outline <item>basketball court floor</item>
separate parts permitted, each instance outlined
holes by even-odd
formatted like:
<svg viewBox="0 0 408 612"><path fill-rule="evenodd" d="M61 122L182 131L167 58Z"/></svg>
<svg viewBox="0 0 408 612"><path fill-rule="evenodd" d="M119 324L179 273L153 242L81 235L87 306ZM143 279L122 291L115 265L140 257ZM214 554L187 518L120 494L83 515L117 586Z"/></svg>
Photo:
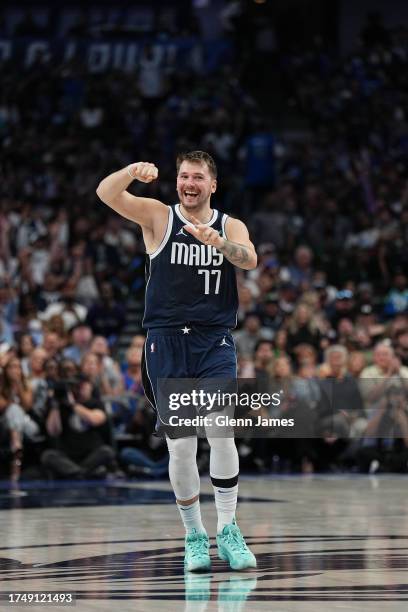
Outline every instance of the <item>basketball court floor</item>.
<svg viewBox="0 0 408 612"><path fill-rule="evenodd" d="M258 569L241 572L229 571L225 562L217 559L214 538L216 517L211 485L208 479L202 479L202 510L205 524L212 539L212 573L183 575L184 537L168 482L60 483L23 483L19 489L11 490L3 483L0 493L0 610L60 610L61 606L50 604L18 604L10 602L10 593L75 593L77 602L71 608L80 611L178 611L187 612L267 610L277 612L348 611L352 612L405 611L408 605L408 496L406 477L383 475L378 477L346 476L241 477L238 522L258 560Z"/></svg>

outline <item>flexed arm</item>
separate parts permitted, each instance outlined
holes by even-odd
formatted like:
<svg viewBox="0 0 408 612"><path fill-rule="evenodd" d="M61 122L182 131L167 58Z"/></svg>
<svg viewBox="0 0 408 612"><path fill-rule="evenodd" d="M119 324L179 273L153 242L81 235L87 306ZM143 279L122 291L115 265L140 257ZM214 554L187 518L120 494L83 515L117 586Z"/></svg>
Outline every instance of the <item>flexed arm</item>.
<svg viewBox="0 0 408 612"><path fill-rule="evenodd" d="M168 211L167 207L161 202L155 199L135 196L126 191L128 187L133 180L138 180L145 183L149 183L158 178L158 169L154 164L145 162L137 162L126 167L108 176L101 181L96 191L97 195L102 201L124 217L146 228L153 229L154 217L160 215L167 217Z"/></svg>

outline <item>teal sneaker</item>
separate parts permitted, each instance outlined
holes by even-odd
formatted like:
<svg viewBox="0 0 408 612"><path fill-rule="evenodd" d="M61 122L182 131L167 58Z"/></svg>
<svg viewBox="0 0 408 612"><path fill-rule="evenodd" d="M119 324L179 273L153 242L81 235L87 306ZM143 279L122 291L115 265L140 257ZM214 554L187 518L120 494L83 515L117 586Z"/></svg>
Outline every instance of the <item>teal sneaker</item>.
<svg viewBox="0 0 408 612"><path fill-rule="evenodd" d="M186 571L202 571L210 569L211 563L209 553L209 547L210 547L208 535L205 533L200 533L194 528L191 533L187 534L185 540L185 550L184 567Z"/></svg>
<svg viewBox="0 0 408 612"><path fill-rule="evenodd" d="M256 559L254 555L247 546L239 528L234 518L232 523L225 526L221 533L217 534L218 555L220 559L229 562L231 568L235 570L240 570L248 568L256 568Z"/></svg>

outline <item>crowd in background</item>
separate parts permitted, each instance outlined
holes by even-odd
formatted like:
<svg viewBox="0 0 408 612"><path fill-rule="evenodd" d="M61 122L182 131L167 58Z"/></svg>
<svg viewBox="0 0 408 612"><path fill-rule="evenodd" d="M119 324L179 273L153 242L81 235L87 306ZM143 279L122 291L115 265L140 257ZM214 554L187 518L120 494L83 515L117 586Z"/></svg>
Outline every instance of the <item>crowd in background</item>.
<svg viewBox="0 0 408 612"><path fill-rule="evenodd" d="M124 355L117 348L126 323L128 298L144 299L144 248L139 229L97 201L95 186L110 172L139 159L156 163L160 179L149 186L135 183L129 189L171 203L175 201L175 156L181 150L205 149L215 157L220 173L214 205L246 221L259 254L259 266L252 272L237 271L240 302L236 339L240 377L254 379L261 389L285 389L281 412L305 421L305 428L294 441L270 435L259 441L244 436L237 441L243 466L262 471L288 469L314 470L343 469L408 471L408 447L408 265L407 86L408 41L404 27L392 32L363 37L352 56L337 58L320 48L279 57L283 89L308 129L299 135L273 134L268 117L253 96L239 83L240 66L229 60L205 74L198 56L181 70L160 64L152 46L146 44L137 73L112 72L88 76L79 60L49 66L41 56L29 69L17 71L13 61L0 63L0 135L2 154L0 194L0 446L2 471L16 479L22 474L78 478L128 473L162 475L168 458L162 441L153 435L154 417L143 395L140 370L143 334L134 337ZM201 468L209 457L205 441L200 442Z"/></svg>

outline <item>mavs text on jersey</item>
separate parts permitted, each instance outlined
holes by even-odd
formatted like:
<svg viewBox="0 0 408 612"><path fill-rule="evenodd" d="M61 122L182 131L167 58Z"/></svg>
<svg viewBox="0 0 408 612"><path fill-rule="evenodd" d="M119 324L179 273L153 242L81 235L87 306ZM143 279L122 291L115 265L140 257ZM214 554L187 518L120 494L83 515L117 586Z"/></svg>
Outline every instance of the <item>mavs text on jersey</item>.
<svg viewBox="0 0 408 612"><path fill-rule="evenodd" d="M183 226L192 224L181 214L179 203L169 209L168 227L162 242L156 250L148 256L147 271L146 303L143 324L144 328L178 327L186 324L234 328L236 324L236 316L238 305L236 278L234 267L214 246L203 244L185 230ZM225 238L225 224L228 216L214 209L212 216L207 225L215 229Z"/></svg>

